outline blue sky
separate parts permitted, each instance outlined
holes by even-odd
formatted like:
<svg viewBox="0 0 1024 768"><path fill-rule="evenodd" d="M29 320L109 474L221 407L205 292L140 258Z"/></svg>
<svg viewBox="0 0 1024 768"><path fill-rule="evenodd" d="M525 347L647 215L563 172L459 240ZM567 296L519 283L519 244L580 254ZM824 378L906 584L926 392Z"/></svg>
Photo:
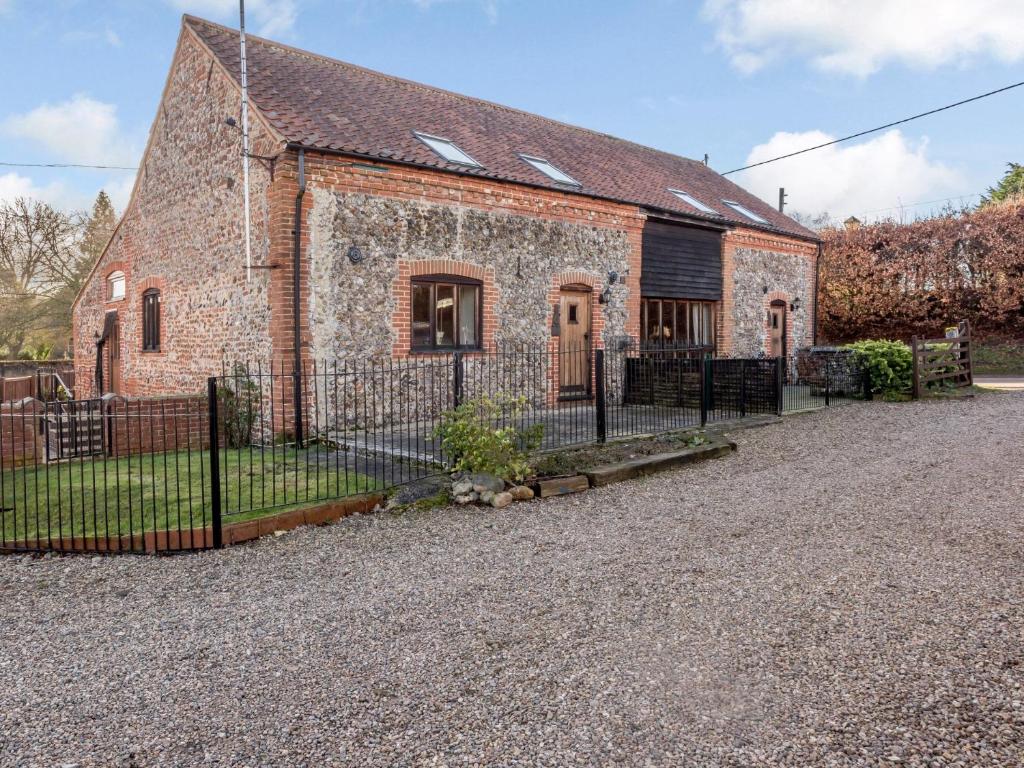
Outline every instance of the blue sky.
<svg viewBox="0 0 1024 768"><path fill-rule="evenodd" d="M645 2L562 0L248 0L250 31L375 69L564 120L698 159L708 152L713 168L723 171L1024 80L1024 4L1017 0L930 0L926 2L779 0L649 0ZM237 0L0 0L0 70L6 74L0 93L0 161L134 165L138 161L171 60L183 10L232 25L237 22ZM732 177L774 204L779 185L787 187L791 208L808 214L910 216L936 209L941 203L908 204L979 193L999 177L1008 161L1022 161L1023 88L861 140ZM86 207L101 186L122 206L128 198L132 173L0 167L0 199L28 193L66 207Z"/></svg>

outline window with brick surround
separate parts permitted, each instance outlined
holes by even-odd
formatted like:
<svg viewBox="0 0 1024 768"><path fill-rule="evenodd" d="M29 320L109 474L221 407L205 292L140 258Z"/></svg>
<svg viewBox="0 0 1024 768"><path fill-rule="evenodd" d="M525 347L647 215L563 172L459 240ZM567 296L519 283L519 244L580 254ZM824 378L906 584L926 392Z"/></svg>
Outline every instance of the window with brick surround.
<svg viewBox="0 0 1024 768"><path fill-rule="evenodd" d="M109 274L107 280L108 292L107 299L110 301L119 301L125 299L126 283L126 277L124 272L118 270Z"/></svg>
<svg viewBox="0 0 1024 768"><path fill-rule="evenodd" d="M149 289L143 293L142 303L143 350L155 352L160 350L160 314L161 298L160 291L156 289Z"/></svg>
<svg viewBox="0 0 1024 768"><path fill-rule="evenodd" d="M688 346L715 346L715 303L706 301L643 298L641 302L641 326L643 343L647 345Z"/></svg>
<svg viewBox="0 0 1024 768"><path fill-rule="evenodd" d="M412 351L475 349L480 347L482 332L482 286L480 282L469 278L447 275L416 276L411 282L411 331L410 335Z"/></svg>

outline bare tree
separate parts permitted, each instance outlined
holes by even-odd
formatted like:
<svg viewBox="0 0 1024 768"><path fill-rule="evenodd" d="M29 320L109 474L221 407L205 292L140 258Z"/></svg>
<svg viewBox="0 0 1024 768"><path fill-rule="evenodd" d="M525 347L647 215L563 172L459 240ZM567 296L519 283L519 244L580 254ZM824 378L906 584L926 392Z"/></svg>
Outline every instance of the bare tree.
<svg viewBox="0 0 1024 768"><path fill-rule="evenodd" d="M60 212L42 202L18 198L11 203L0 205L0 347L7 357L18 357L31 339L52 340L66 334L70 324L70 304L67 297L69 286L81 283L84 262L87 258L79 247L83 223L82 215Z"/></svg>

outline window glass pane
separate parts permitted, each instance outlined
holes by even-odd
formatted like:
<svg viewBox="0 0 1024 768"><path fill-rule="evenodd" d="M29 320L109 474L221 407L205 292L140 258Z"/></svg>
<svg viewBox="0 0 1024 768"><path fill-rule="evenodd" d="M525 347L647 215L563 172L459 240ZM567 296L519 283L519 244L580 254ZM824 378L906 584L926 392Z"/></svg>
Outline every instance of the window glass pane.
<svg viewBox="0 0 1024 768"><path fill-rule="evenodd" d="M435 345L441 347L450 347L455 345L455 285L435 285Z"/></svg>
<svg viewBox="0 0 1024 768"><path fill-rule="evenodd" d="M706 205L691 195L683 191L674 189L669 189L670 192L694 208L705 213L718 215L717 211Z"/></svg>
<svg viewBox="0 0 1024 768"><path fill-rule="evenodd" d="M555 166L545 159L521 155L520 157L535 168L557 182L579 186L579 182Z"/></svg>
<svg viewBox="0 0 1024 768"><path fill-rule="evenodd" d="M110 299L113 300L123 299L125 295L125 277L123 273L119 272L115 272L110 277Z"/></svg>
<svg viewBox="0 0 1024 768"><path fill-rule="evenodd" d="M736 201L723 200L724 203L738 213L753 221L764 224L768 223L764 218L756 214L746 207Z"/></svg>
<svg viewBox="0 0 1024 768"><path fill-rule="evenodd" d="M443 158L453 163L480 167L479 163L449 140L442 138L417 133L415 135L435 152Z"/></svg>
<svg viewBox="0 0 1024 768"><path fill-rule="evenodd" d="M430 321L432 309L431 292L432 286L428 284L414 284L412 298L412 347L431 347Z"/></svg>
<svg viewBox="0 0 1024 768"><path fill-rule="evenodd" d="M652 342L657 340L661 314L661 302L657 300L647 300L647 323L645 331L645 337L647 341Z"/></svg>
<svg viewBox="0 0 1024 768"><path fill-rule="evenodd" d="M674 332L675 322L675 302L671 301L663 301L662 324L661 339L665 344L670 344L674 343L676 337Z"/></svg>
<svg viewBox="0 0 1024 768"><path fill-rule="evenodd" d="M696 302L690 303L691 311L691 335L692 343L697 344L702 344L702 327L701 322L702 318L701 311L701 305Z"/></svg>
<svg viewBox="0 0 1024 768"><path fill-rule="evenodd" d="M676 303L676 341L680 344L689 344L689 340L688 329L689 329L688 318L687 302L681 301Z"/></svg>
<svg viewBox="0 0 1024 768"><path fill-rule="evenodd" d="M459 305L458 309L459 327L459 345L464 346L477 346L477 319L478 315L477 306L478 286L473 286L464 285L459 287Z"/></svg>

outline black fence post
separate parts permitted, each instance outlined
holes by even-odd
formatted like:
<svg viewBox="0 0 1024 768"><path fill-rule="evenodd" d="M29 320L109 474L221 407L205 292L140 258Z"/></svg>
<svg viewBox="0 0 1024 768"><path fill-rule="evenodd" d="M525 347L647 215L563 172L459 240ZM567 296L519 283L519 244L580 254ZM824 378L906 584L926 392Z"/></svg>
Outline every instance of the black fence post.
<svg viewBox="0 0 1024 768"><path fill-rule="evenodd" d="M463 356L461 352L455 352L452 357L453 367L453 407L457 408L461 404L463 399L464 379L464 375Z"/></svg>
<svg viewBox="0 0 1024 768"><path fill-rule="evenodd" d="M747 378L746 374L747 370L747 360L741 360L740 371L740 401L739 405L740 417L742 418L746 416L747 384Z"/></svg>
<svg viewBox="0 0 1024 768"><path fill-rule="evenodd" d="M208 377L208 421L210 445L211 508L213 547L217 549L223 548L221 497L219 455L219 441L217 395L217 377Z"/></svg>
<svg viewBox="0 0 1024 768"><path fill-rule="evenodd" d="M706 425L708 421L709 386L710 378L710 368L708 359L702 355L699 361L700 391L700 418L702 427Z"/></svg>
<svg viewBox="0 0 1024 768"><path fill-rule="evenodd" d="M606 442L607 437L605 373L604 349L596 349L594 354L595 396L597 441L602 443Z"/></svg>
<svg viewBox="0 0 1024 768"><path fill-rule="evenodd" d="M784 399L785 386L784 373L784 358L780 356L775 358L775 381L776 409L777 415L781 417L783 415L785 406Z"/></svg>
<svg viewBox="0 0 1024 768"><path fill-rule="evenodd" d="M863 391L864 399L867 401L873 401L873 393L871 383L871 378L869 369L866 367L861 370Z"/></svg>
<svg viewBox="0 0 1024 768"><path fill-rule="evenodd" d="M826 362L824 370L825 370L825 407L829 407L831 398L831 362Z"/></svg>
<svg viewBox="0 0 1024 768"><path fill-rule="evenodd" d="M293 404L295 419L295 428L294 433L296 448L299 449L303 448L304 437L303 390L302 369L297 367L294 372L293 377L294 395Z"/></svg>

